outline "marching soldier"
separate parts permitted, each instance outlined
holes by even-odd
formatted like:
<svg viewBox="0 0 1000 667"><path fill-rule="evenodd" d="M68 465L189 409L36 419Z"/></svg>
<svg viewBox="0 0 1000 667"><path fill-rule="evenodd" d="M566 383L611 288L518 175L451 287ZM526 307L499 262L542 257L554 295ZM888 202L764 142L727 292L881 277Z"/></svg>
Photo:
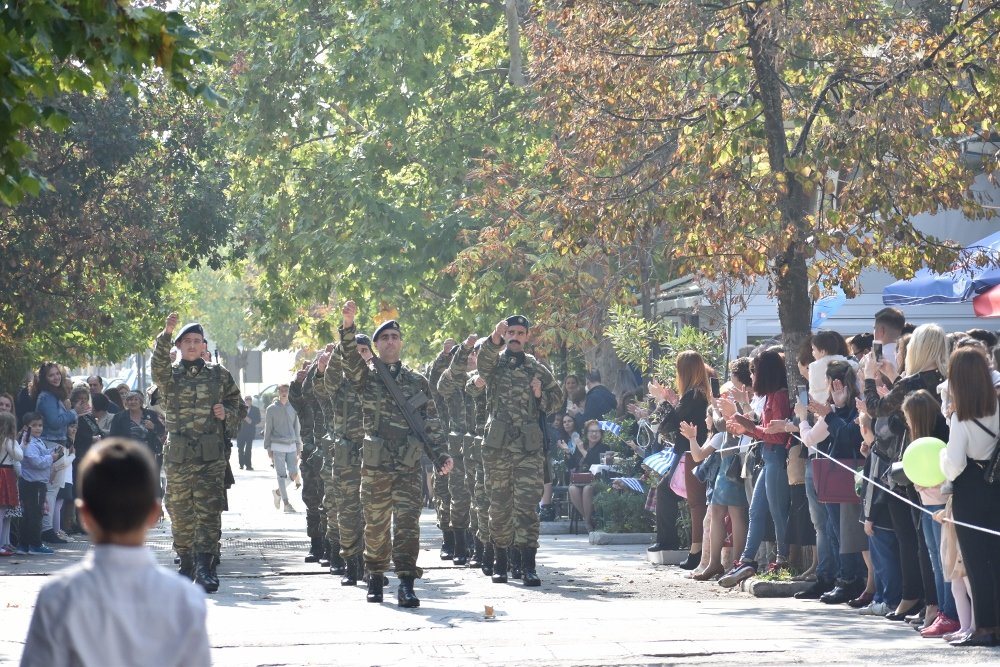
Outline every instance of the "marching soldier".
<svg viewBox="0 0 1000 667"><path fill-rule="evenodd" d="M320 441L320 435L323 429L324 416L322 410L315 397L304 391L304 383L311 369L315 365L305 362L289 386L289 401L299 417L301 438L303 445L299 467L302 478L302 498L306 508L306 530L311 542L310 552L305 556L305 562L319 562L327 553L325 537L327 531L326 516L323 510L324 482L322 475L324 453Z"/></svg>
<svg viewBox="0 0 1000 667"><path fill-rule="evenodd" d="M167 318L163 331L157 336L151 364L153 380L159 389L161 403L164 410L168 436L164 449L164 463L167 479L166 507L171 519L174 549L180 557L180 573L192 578L208 592L215 592L219 586L215 556L221 536L221 514L224 502L226 461L225 448L229 439L237 433L245 406L237 385L227 370L202 358L204 331L200 324L190 323L173 336L179 317L173 311ZM174 344L180 349L180 360L171 365L170 352Z"/></svg>
<svg viewBox="0 0 1000 667"><path fill-rule="evenodd" d="M449 516L452 542L454 549L453 564L464 567L468 562L468 548L472 544L466 544L466 535L472 520L471 506L475 469L471 459L475 426L474 421L475 415L472 399L466 396L465 389L468 373L470 356L477 336L471 334L461 346L454 345L446 352L449 356L449 366L442 372L437 387L449 416L449 450L454 462L454 468L447 477L450 501ZM472 484L469 483L468 474L472 473Z"/></svg>
<svg viewBox="0 0 1000 667"><path fill-rule="evenodd" d="M353 301L348 301L343 310L343 323L340 331L346 374L362 398L366 433L362 451L362 481L361 492L365 526L364 558L369 574L367 601L380 604L383 598L383 574L388 568L391 554L400 583L397 593L398 606L407 608L418 607L420 603L413 589L414 580L423 574L416 564L419 548L419 519L422 506L422 483L421 448L425 451L440 472L447 474L454 463L444 447L444 440L427 379L401 363L400 354L403 342L399 325L394 319L384 322L374 333L372 339L379 356L368 366L358 351L354 323L357 307Z"/></svg>
<svg viewBox="0 0 1000 667"><path fill-rule="evenodd" d="M475 540L476 550L469 567L481 568L484 575L489 576L493 575L494 550L489 531L489 498L485 484L485 475L482 446L487 416L486 381L479 374L477 367L478 354L485 339L478 339L475 344L473 353L469 355L467 363L469 368L465 389L466 394L473 403L473 416L469 423L474 426L471 444L467 441L466 450L471 465L467 465L467 475L470 468L472 473L473 515L475 519Z"/></svg>
<svg viewBox="0 0 1000 667"><path fill-rule="evenodd" d="M536 509L543 490L544 460L544 436L539 423L539 411L552 412L560 408L563 401L562 390L547 367L523 349L528 337L529 323L524 316L514 315L497 323L492 335L483 343L478 359L478 371L486 381L488 413L483 449L486 488L489 495L489 529L496 553L492 579L495 584L507 582L508 556L511 547L518 553L522 579L526 586L540 586L535 563L538 545L539 521Z"/></svg>
<svg viewBox="0 0 1000 667"><path fill-rule="evenodd" d="M454 477L435 472L433 476L433 493L438 527L442 532L442 542L440 553L440 560L453 560L457 553L451 515L453 503L451 492L451 481ZM432 397L438 410L438 417L444 432L449 433L451 428L450 406L442 398L438 389L440 378L450 364L456 345L455 341L449 337L444 343L442 351L428 367L428 378ZM448 440L449 453L454 455L455 444L450 434ZM460 461L453 456L457 466Z"/></svg>
<svg viewBox="0 0 1000 667"><path fill-rule="evenodd" d="M322 402L326 418L324 479L326 492L323 503L327 513L327 538L331 547L331 574L342 574L341 586L354 586L363 577L363 522L360 497L361 483L361 453L365 434L361 399L345 376L342 348L330 344L318 359L305 383ZM355 334L356 349L366 364L372 357L369 338L362 334ZM338 561L332 559L336 552Z"/></svg>

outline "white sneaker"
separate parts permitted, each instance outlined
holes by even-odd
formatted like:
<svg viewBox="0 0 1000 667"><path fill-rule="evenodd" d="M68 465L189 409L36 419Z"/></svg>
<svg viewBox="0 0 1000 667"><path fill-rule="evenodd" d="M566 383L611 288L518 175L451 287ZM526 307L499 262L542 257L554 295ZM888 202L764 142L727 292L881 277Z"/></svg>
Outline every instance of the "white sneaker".
<svg viewBox="0 0 1000 667"><path fill-rule="evenodd" d="M297 513L293 506L292 507L289 503L285 503L284 508L284 512L287 513Z"/></svg>
<svg viewBox="0 0 1000 667"><path fill-rule="evenodd" d="M272 493L274 505L276 509L280 509L282 501L279 489L273 489Z"/></svg>
<svg viewBox="0 0 1000 667"><path fill-rule="evenodd" d="M884 616L891 611L892 611L885 602L873 602L868 605L857 610L858 615L875 616Z"/></svg>

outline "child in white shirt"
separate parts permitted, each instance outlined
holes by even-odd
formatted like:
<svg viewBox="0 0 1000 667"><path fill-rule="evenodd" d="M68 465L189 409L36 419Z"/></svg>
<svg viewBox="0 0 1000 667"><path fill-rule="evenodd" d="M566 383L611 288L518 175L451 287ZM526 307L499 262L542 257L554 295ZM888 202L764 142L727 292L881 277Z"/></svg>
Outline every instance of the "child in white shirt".
<svg viewBox="0 0 1000 667"><path fill-rule="evenodd" d="M133 665L199 666L212 664L206 628L205 592L186 579L157 564L152 552L144 545L146 532L160 517L159 489L155 465L147 448L128 440L112 437L91 448L79 466L77 483L78 495L77 506L84 527L94 545L80 564L61 571L39 593L20 664L24 667Z"/></svg>

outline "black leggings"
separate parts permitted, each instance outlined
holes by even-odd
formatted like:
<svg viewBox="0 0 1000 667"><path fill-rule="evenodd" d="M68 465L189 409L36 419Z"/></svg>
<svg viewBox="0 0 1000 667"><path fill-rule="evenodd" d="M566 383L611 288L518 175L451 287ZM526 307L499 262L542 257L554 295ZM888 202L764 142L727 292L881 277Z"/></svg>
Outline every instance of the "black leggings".
<svg viewBox="0 0 1000 667"><path fill-rule="evenodd" d="M977 627L985 629L1000 627L1000 537L992 535L958 525L956 529L959 544L971 587L974 615ZM988 485L983 478L983 470L974 461L969 461L967 467L954 482L953 493L953 514L955 520L1000 532L1000 485Z"/></svg>
<svg viewBox="0 0 1000 667"><path fill-rule="evenodd" d="M30 482L23 479L18 479L20 498L23 510L23 515L20 527L20 546L38 547L42 545L41 534L41 527L44 504L47 490L46 482Z"/></svg>
<svg viewBox="0 0 1000 667"><path fill-rule="evenodd" d="M911 507L894 495L888 494L888 507L892 525L899 547L898 551L902 585L902 599L923 599L924 591L919 560L919 542Z"/></svg>

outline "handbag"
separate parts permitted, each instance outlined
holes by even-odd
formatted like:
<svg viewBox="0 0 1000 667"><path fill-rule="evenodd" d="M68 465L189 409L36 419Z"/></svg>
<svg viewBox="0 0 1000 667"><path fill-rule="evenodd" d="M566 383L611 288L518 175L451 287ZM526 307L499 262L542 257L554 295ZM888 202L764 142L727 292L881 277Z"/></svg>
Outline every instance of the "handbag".
<svg viewBox="0 0 1000 667"><path fill-rule="evenodd" d="M977 419L972 419L980 428L995 438L993 452L990 458L985 461L985 466L983 467L984 481L988 484L992 485L1000 483L1000 435L994 433L988 429Z"/></svg>
<svg viewBox="0 0 1000 667"><path fill-rule="evenodd" d="M830 459L823 457L811 460L814 484L818 500L823 503L852 504L859 504L861 500L855 489L855 469L858 464L858 459ZM843 467L839 463L848 467Z"/></svg>
<svg viewBox="0 0 1000 667"><path fill-rule="evenodd" d="M721 465L721 454L717 451L712 453L709 457L701 462L694 468L693 473L696 478L703 483L708 484L714 483Z"/></svg>

